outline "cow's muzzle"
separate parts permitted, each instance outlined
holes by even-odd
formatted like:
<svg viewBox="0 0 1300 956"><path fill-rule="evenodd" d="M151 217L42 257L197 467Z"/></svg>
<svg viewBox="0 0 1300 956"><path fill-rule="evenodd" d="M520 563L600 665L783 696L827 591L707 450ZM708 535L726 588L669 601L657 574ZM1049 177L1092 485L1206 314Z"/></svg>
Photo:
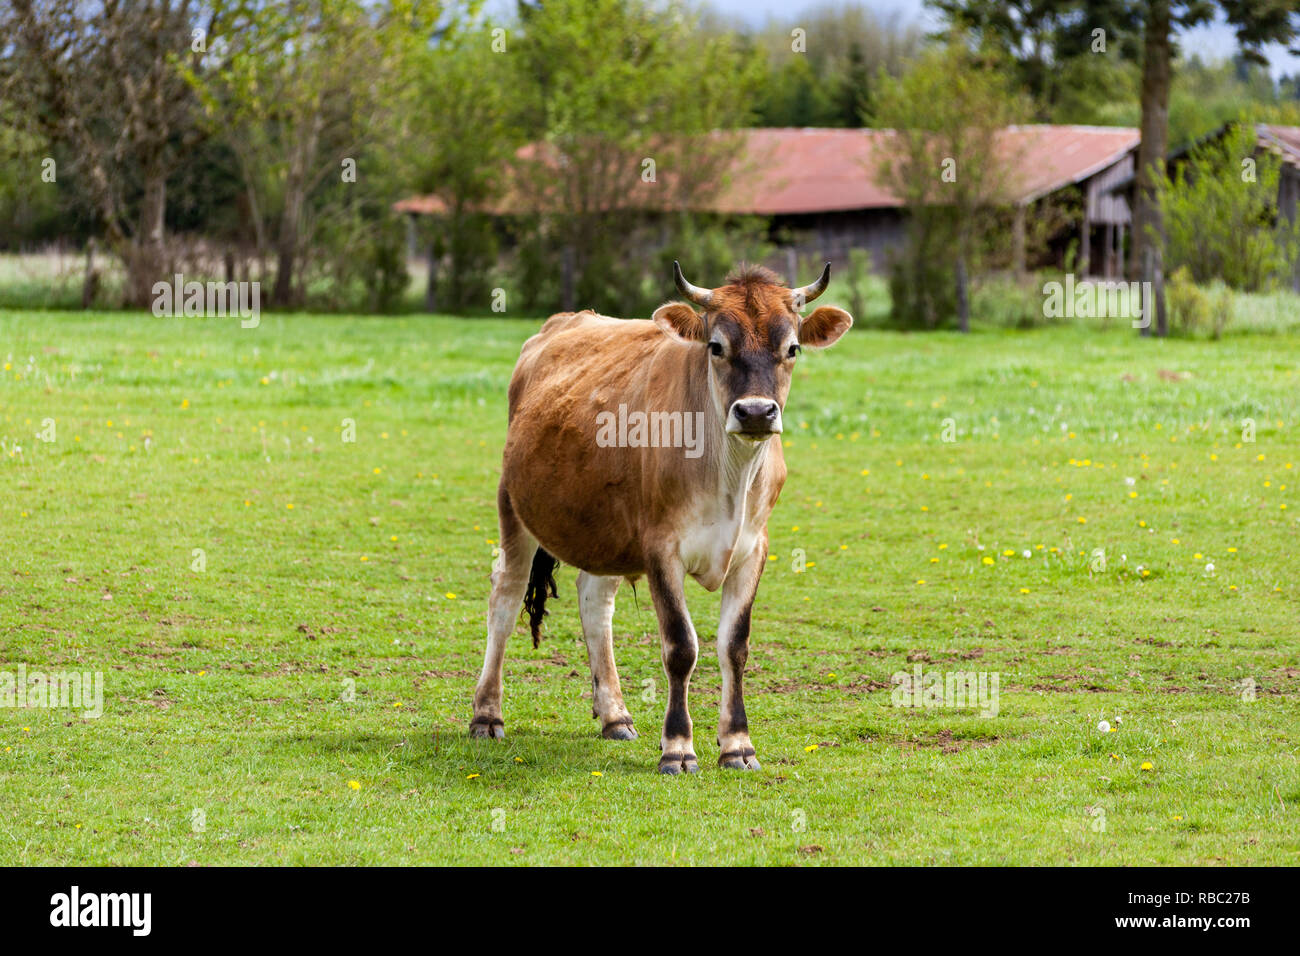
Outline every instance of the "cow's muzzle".
<svg viewBox="0 0 1300 956"><path fill-rule="evenodd" d="M781 409L777 402L767 399L747 399L738 400L732 404L727 418L726 429L728 433L755 440L763 439L782 432Z"/></svg>

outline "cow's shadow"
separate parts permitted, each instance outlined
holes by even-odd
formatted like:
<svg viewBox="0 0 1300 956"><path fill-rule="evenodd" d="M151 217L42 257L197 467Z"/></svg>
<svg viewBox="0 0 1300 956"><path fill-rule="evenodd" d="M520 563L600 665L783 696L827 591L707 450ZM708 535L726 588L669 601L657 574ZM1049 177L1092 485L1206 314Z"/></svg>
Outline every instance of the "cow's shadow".
<svg viewBox="0 0 1300 956"><path fill-rule="evenodd" d="M456 772L485 774L503 772L564 777L593 773L640 773L654 770L659 759L658 730L630 741L605 740L595 731L535 727L521 724L503 740L470 738L464 725L451 725L378 732L351 732L337 731L289 734L280 739L284 746L347 762L349 753L363 762L372 762L382 755L387 757L387 766L404 773L441 775Z"/></svg>

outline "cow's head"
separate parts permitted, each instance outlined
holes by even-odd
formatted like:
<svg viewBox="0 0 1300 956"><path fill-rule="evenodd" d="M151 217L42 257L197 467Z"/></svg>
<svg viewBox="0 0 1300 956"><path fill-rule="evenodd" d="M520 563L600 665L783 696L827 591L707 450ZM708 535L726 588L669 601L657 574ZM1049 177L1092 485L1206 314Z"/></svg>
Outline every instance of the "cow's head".
<svg viewBox="0 0 1300 956"><path fill-rule="evenodd" d="M703 315L683 302L668 303L656 310L652 320L672 337L698 346L707 363L714 406L726 432L743 440L762 441L782 431L782 414L798 355L803 348L822 349L835 343L853 323L847 311L831 306L822 306L802 317L803 306L823 293L829 283L829 262L818 280L801 288L785 288L775 273L758 266L743 267L727 277L726 285L712 290L697 287L686 281L678 263L674 262L675 284L684 297L704 310Z"/></svg>

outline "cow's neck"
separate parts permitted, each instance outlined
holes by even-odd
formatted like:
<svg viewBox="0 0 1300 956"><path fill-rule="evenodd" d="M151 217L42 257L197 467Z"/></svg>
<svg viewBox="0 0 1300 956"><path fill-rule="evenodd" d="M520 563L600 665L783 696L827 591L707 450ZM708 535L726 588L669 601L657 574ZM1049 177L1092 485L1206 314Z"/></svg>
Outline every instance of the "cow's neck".
<svg viewBox="0 0 1300 956"><path fill-rule="evenodd" d="M769 443L774 440L780 440L778 435L758 443L735 438L724 433L721 444L715 456L717 481L720 501L730 503L732 513L738 516L745 514L747 496L768 457Z"/></svg>

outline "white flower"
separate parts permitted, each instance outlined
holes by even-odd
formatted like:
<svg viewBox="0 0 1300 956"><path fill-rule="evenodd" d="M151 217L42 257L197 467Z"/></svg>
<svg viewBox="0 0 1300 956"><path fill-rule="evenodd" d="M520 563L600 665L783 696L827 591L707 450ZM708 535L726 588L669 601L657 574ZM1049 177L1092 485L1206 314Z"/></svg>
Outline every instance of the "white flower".
<svg viewBox="0 0 1300 956"><path fill-rule="evenodd" d="M1110 729L1110 726L1108 722L1102 719L1097 726L1098 731L1102 733L1109 733Z"/></svg>
<svg viewBox="0 0 1300 956"><path fill-rule="evenodd" d="M1215 569L1214 563L1207 563L1205 569L1207 573L1213 573Z"/></svg>
<svg viewBox="0 0 1300 956"><path fill-rule="evenodd" d="M1030 549L1025 549L1022 553L1024 558L1030 558L1032 555Z"/></svg>
<svg viewBox="0 0 1300 956"><path fill-rule="evenodd" d="M1136 479L1133 477L1125 477L1125 481L1126 485L1130 486L1134 486L1136 483Z"/></svg>

